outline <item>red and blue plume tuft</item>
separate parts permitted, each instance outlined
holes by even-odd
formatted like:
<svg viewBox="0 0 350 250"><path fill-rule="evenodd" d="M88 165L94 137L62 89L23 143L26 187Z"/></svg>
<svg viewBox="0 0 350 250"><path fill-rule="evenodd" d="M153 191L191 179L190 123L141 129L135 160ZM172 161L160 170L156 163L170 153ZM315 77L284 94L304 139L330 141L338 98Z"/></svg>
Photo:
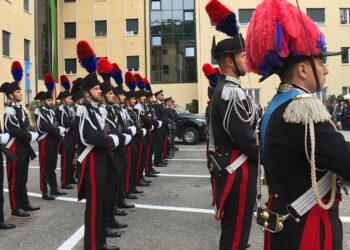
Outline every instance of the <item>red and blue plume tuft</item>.
<svg viewBox="0 0 350 250"><path fill-rule="evenodd" d="M113 66L112 65L106 58L100 58L98 61L97 71L102 77L105 80L109 79L112 75Z"/></svg>
<svg viewBox="0 0 350 250"><path fill-rule="evenodd" d="M44 78L44 82L48 91L52 92L53 91L55 86L55 82L52 75L49 73L47 73Z"/></svg>
<svg viewBox="0 0 350 250"><path fill-rule="evenodd" d="M20 63L21 62L15 61L12 64L11 68L11 72L14 79L14 80L18 82L22 80L23 74L23 69Z"/></svg>
<svg viewBox="0 0 350 250"><path fill-rule="evenodd" d="M217 0L211 0L206 6L206 10L212 23L215 25L217 30L226 34L229 36L233 37L238 35L239 33L239 27L237 21L236 16L234 12L230 10L224 5Z"/></svg>
<svg viewBox="0 0 350 250"><path fill-rule="evenodd" d="M152 91L150 81L149 83L148 79L144 78L143 80L145 85L145 89L149 91Z"/></svg>
<svg viewBox="0 0 350 250"><path fill-rule="evenodd" d="M137 82L137 85L140 90L144 90L145 89L145 85L144 80L140 74L135 74L134 76Z"/></svg>
<svg viewBox="0 0 350 250"><path fill-rule="evenodd" d="M123 83L123 76L122 71L118 65L119 64L113 63L112 66L113 66L112 75L113 79L115 80L118 85L124 84Z"/></svg>
<svg viewBox="0 0 350 250"><path fill-rule="evenodd" d="M81 40L83 41L79 41L77 45L77 53L79 61L81 66L86 69L88 73L96 72L97 66L97 61L95 53L88 43L87 41Z"/></svg>
<svg viewBox="0 0 350 250"><path fill-rule="evenodd" d="M60 82L63 88L67 91L69 91L71 87L70 81L69 80L67 76L65 75L61 75L60 78Z"/></svg>
<svg viewBox="0 0 350 250"><path fill-rule="evenodd" d="M220 75L215 68L211 65L207 63L203 65L202 69L206 77L209 81L211 87L215 88L217 84L219 79L219 75Z"/></svg>
<svg viewBox="0 0 350 250"><path fill-rule="evenodd" d="M136 88L136 80L133 74L129 71L125 73L125 80L126 84L130 90L135 90Z"/></svg>
<svg viewBox="0 0 350 250"><path fill-rule="evenodd" d="M326 49L325 39L324 36L312 19L303 13L300 15L298 8L285 0L264 0L258 6L254 12L250 22L246 39L246 60L248 71L256 73L266 78L270 75L276 72L279 68L283 66L283 59L292 56L297 57L302 55L305 56L317 55ZM301 18L301 15L305 24L307 35L306 36ZM307 37L309 38L311 49L309 49L308 44Z"/></svg>

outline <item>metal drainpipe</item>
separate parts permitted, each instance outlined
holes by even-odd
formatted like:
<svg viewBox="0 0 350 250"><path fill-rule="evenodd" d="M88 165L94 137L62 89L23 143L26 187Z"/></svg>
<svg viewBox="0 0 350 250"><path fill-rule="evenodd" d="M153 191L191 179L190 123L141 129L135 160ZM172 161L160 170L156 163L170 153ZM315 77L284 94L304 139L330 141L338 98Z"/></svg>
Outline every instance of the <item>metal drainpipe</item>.
<svg viewBox="0 0 350 250"><path fill-rule="evenodd" d="M34 51L35 57L35 91L35 96L38 92L38 29L37 25L38 11L38 1L34 1L35 3L35 23L34 21L35 29L35 53Z"/></svg>

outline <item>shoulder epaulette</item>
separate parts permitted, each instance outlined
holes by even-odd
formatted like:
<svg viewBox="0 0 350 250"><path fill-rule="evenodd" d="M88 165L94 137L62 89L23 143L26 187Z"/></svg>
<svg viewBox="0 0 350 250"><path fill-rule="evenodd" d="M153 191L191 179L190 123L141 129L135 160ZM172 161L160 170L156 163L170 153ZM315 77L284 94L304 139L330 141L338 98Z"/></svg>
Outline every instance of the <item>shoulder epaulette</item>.
<svg viewBox="0 0 350 250"><path fill-rule="evenodd" d="M331 116L327 110L325 106L315 95L309 94L301 94L294 98L288 105L283 115L285 122L290 123L300 123L304 125L312 122L315 123L326 122L330 120Z"/></svg>
<svg viewBox="0 0 350 250"><path fill-rule="evenodd" d="M5 108L5 113L11 115L15 115L16 113L15 109L13 107L9 106Z"/></svg>

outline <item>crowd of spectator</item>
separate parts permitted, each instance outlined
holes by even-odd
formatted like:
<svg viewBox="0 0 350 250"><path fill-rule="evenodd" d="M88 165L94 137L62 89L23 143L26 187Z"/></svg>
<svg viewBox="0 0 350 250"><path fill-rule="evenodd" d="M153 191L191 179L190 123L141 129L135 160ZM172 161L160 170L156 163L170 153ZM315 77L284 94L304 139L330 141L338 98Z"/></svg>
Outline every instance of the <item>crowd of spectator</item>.
<svg viewBox="0 0 350 250"><path fill-rule="evenodd" d="M328 101L325 103L329 112L332 116L333 122L337 125L338 129L343 130L350 130L350 111L349 102L347 101Z"/></svg>

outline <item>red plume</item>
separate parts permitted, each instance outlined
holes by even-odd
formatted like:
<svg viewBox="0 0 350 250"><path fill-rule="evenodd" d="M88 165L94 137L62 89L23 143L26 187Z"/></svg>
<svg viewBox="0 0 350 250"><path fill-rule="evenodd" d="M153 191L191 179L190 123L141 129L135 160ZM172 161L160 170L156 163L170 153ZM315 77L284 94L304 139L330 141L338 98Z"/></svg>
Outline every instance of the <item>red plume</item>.
<svg viewBox="0 0 350 250"><path fill-rule="evenodd" d="M120 66L116 63L111 64L113 65L113 71L117 72L121 71L120 67L118 67Z"/></svg>
<svg viewBox="0 0 350 250"><path fill-rule="evenodd" d="M211 0L205 7L208 14L212 23L216 25L217 25L225 18L229 15L232 14L232 11L230 10L224 5L217 0Z"/></svg>
<svg viewBox="0 0 350 250"><path fill-rule="evenodd" d="M111 73L111 72L113 68L112 64L105 58L100 58L98 61L98 66L97 70L99 74L107 74Z"/></svg>
<svg viewBox="0 0 350 250"><path fill-rule="evenodd" d="M143 80L143 79L140 74L139 75L138 73L134 75L134 78L137 79L135 80L139 82Z"/></svg>
<svg viewBox="0 0 350 250"><path fill-rule="evenodd" d="M126 84L127 84L131 83L135 81L135 78L133 74L129 71L128 70L125 74L125 80Z"/></svg>
<svg viewBox="0 0 350 250"><path fill-rule="evenodd" d="M209 63L205 63L202 68L203 71L206 77L209 77L215 74L216 72L216 71Z"/></svg>

